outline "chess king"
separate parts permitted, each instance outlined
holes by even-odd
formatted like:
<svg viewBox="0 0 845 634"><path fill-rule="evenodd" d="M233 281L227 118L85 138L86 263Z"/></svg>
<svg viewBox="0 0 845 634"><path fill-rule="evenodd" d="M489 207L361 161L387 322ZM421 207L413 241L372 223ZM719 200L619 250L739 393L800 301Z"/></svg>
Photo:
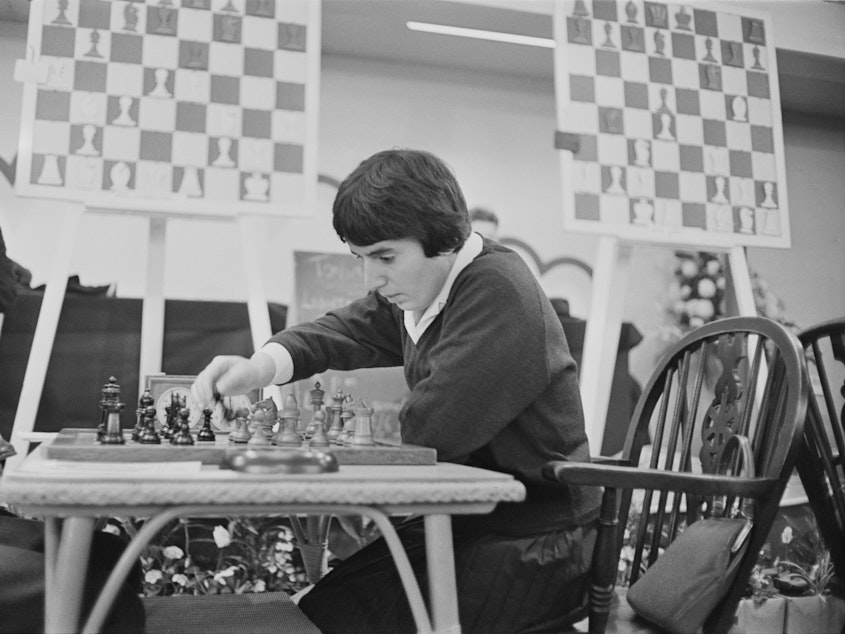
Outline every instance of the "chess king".
<svg viewBox="0 0 845 634"><path fill-rule="evenodd" d="M398 149L379 152L363 161L341 184L333 204L333 227L361 263L368 294L344 307L278 333L250 358L217 355L198 375L191 392L195 402L210 405L218 395L242 394L272 384L284 384L327 371L402 365L410 392L399 416L403 442L436 448L439 460L475 466L512 474L527 486L526 502L501 504L489 515L455 517L453 529L461 627L464 632L519 632L549 625L579 605L586 586L600 498L595 487L550 488L541 480L541 466L550 460L588 461L590 456L574 363L560 322L533 274L516 253L471 231L465 199L451 168L428 152ZM381 538L343 561L301 598L300 607L323 632L415 632L411 612L385 544ZM424 575L424 540L422 522L411 518L398 529L418 576ZM553 588L553 602L535 588Z"/></svg>

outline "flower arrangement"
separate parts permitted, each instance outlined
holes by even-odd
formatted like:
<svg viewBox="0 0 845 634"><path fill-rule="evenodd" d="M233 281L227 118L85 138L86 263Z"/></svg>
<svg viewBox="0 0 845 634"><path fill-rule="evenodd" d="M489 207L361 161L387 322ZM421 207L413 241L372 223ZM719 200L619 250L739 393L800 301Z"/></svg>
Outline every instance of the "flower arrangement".
<svg viewBox="0 0 845 634"><path fill-rule="evenodd" d="M668 312L673 322L670 326L671 334L676 338L680 338L688 331L725 316L724 296L726 284L724 264L720 256L714 253L700 252L694 253L676 252L677 263L675 269L675 282L673 286L668 307Z"/></svg>
<svg viewBox="0 0 845 634"><path fill-rule="evenodd" d="M184 594L238 594L250 592L283 591L291 594L307 586L306 576L298 550L294 546L294 535L285 516L267 516L254 518L176 519L166 527L155 541L146 548L140 558L144 596ZM139 530L141 522L124 518L112 518L104 530L132 537Z"/></svg>

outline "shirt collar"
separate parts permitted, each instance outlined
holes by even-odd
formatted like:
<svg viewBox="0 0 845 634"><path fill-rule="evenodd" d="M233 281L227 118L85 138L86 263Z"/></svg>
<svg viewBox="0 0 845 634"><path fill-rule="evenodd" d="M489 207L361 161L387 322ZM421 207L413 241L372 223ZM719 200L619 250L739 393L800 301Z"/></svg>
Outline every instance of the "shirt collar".
<svg viewBox="0 0 845 634"><path fill-rule="evenodd" d="M417 323L414 322L414 315L412 311L404 311L404 324L407 332L415 344L425 331L444 308L453 284L459 273L479 255L483 247L483 241L480 235L473 232L458 252L452 267L440 291L433 301L425 311Z"/></svg>

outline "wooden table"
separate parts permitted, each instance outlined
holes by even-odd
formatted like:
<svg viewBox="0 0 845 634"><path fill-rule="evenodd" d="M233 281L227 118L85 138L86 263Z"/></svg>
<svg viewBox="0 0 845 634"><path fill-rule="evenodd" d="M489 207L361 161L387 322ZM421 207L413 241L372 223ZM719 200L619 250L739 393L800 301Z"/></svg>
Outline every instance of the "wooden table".
<svg viewBox="0 0 845 634"><path fill-rule="evenodd" d="M336 473L251 475L194 463L170 463L163 469L148 463L91 463L48 459L43 444L0 480L0 498L29 514L45 518L46 633L66 631L69 624L79 623L82 589L96 518L111 516L149 517L116 566L82 632L98 632L119 586L142 550L166 523L177 517L286 513L363 515L372 519L382 532L394 558L419 632L460 633L450 515L490 513L498 502L521 502L526 494L523 485L508 475L449 463L430 465L342 465ZM389 515L417 514L424 516L430 599L428 610Z"/></svg>

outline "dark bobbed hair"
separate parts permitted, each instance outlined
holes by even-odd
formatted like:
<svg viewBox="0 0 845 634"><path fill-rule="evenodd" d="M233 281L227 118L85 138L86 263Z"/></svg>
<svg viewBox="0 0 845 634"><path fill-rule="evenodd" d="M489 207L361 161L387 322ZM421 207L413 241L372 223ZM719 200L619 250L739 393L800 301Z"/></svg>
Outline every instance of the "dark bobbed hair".
<svg viewBox="0 0 845 634"><path fill-rule="evenodd" d="M463 193L450 167L430 152L404 149L392 149L379 152L365 160L340 184L333 206L333 227L342 241L361 246L367 246L384 240L415 239L420 242L426 257L457 251L470 235L471 227Z"/></svg>

